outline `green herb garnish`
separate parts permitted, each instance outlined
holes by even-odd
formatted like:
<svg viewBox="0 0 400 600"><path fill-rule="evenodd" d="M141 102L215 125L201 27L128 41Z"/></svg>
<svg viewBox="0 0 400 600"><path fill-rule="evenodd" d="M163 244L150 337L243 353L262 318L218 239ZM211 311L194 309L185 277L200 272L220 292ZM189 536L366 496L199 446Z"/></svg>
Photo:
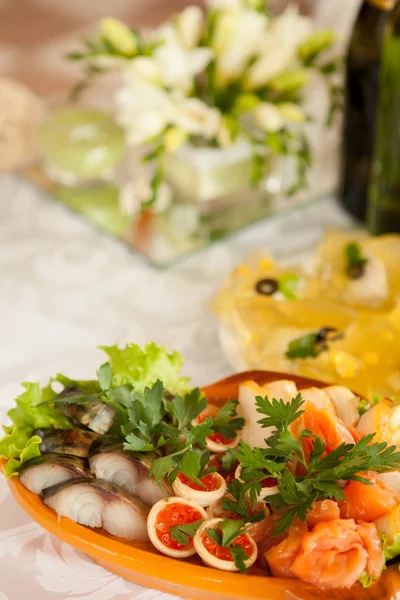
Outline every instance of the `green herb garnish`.
<svg viewBox="0 0 400 600"><path fill-rule="evenodd" d="M284 513L276 523L275 535L282 533L291 526L295 518L305 519L314 502L326 498L345 500L341 481L357 480L368 486L370 482L358 474L370 469L379 472L391 471L400 468L400 455L395 446L389 446L385 443L373 443L374 434L367 435L355 444L347 444L343 443L333 450L327 453L326 442L305 429L301 434L299 440L295 439L290 430L290 426L301 414L302 399L299 395L289 403L260 397L256 398L257 409L264 417L259 422L264 427L276 426L276 431L266 439L266 449L251 448L241 440L238 459L243 468L241 478L245 481L242 488L242 495L249 494L252 504L260 491L260 470L277 480L279 494L269 496L268 501ZM304 472L301 476L295 476L287 466L290 462L301 464ZM309 457L305 454L302 442L304 438L311 438L313 447Z"/></svg>
<svg viewBox="0 0 400 600"><path fill-rule="evenodd" d="M299 277L291 273L287 273L278 278L278 288L281 293L289 300L295 301L297 297L295 293L297 289L299 282Z"/></svg>
<svg viewBox="0 0 400 600"><path fill-rule="evenodd" d="M234 479L227 487L228 491L232 498L224 497L223 499L222 508L227 511L230 511L237 515L246 523L253 523L261 521L265 518L265 511L260 511L256 513L252 513L251 508L246 497L242 494L243 484L238 479Z"/></svg>
<svg viewBox="0 0 400 600"><path fill-rule="evenodd" d="M188 545L195 534L197 530L204 521L202 518L193 522L185 524L180 524L170 527L169 533L171 538L180 544L184 546Z"/></svg>
<svg viewBox="0 0 400 600"><path fill-rule="evenodd" d="M363 399L360 399L358 403L358 412L360 417L366 412L368 411L371 406L369 402L367 400Z"/></svg>
<svg viewBox="0 0 400 600"><path fill-rule="evenodd" d="M307 358L315 358L320 354L321 350L318 344L318 333L311 333L290 342L288 346L288 349L285 354L286 357L292 360L300 358L302 359Z"/></svg>
<svg viewBox="0 0 400 600"><path fill-rule="evenodd" d="M346 245L345 249L346 265L346 271L349 277L356 278L362 275L364 270L365 264L367 263L367 259L362 253L360 246L355 242L351 242Z"/></svg>
<svg viewBox="0 0 400 600"><path fill-rule="evenodd" d="M218 529L214 528L206 528L206 535L212 539L217 545L229 549L234 562L240 573L246 573L246 568L245 561L249 558L241 544L233 545L233 542L240 536L247 533L243 520L235 520L223 518L218 525Z"/></svg>
<svg viewBox="0 0 400 600"><path fill-rule="evenodd" d="M371 586L374 582L374 581L370 575L369 576L365 570L361 575L358 581L362 586L363 588L367 588Z"/></svg>

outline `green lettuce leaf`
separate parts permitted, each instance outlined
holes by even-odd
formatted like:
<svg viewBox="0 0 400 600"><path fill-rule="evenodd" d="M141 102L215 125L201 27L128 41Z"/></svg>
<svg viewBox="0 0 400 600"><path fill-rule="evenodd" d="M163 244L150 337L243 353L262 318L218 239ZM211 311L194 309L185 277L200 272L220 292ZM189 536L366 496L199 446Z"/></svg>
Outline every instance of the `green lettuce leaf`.
<svg viewBox="0 0 400 600"><path fill-rule="evenodd" d="M394 540L392 544L389 544L387 537L384 532L381 535L382 544L385 558L387 561L392 559L400 555L400 532L394 536Z"/></svg>
<svg viewBox="0 0 400 600"><path fill-rule="evenodd" d="M111 364L113 375L112 386L120 386L129 383L139 392L143 393L144 389L152 386L158 379L162 382L166 390L174 394L186 394L190 389L189 378L180 376L183 360L181 354L175 351L169 353L164 347L160 347L153 343L148 343L142 348L135 344L131 343L121 349L117 346L101 347L108 356Z"/></svg>
<svg viewBox="0 0 400 600"><path fill-rule="evenodd" d="M39 445L42 441L40 437L34 434L35 429L53 427L63 429L72 429L73 425L70 419L48 405L37 406L43 402L50 400L56 395L49 385L42 389L38 383L22 383L25 390L21 395L16 398L16 406L7 413L13 425L3 427L6 435L0 442L0 458L9 459L5 467L5 473L8 478L16 474L23 463L40 455Z"/></svg>
<svg viewBox="0 0 400 600"><path fill-rule="evenodd" d="M374 582L372 578L368 575L366 571L364 571L361 575L358 581L362 586L363 588L367 588L371 586Z"/></svg>

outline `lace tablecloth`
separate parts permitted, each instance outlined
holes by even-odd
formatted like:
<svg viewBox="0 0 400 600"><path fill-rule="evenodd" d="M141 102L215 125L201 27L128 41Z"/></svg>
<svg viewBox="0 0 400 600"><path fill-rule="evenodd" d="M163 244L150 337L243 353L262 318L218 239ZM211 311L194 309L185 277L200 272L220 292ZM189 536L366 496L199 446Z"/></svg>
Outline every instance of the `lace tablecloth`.
<svg viewBox="0 0 400 600"><path fill-rule="evenodd" d="M103 358L96 348L99 344L134 341L140 344L152 340L182 352L185 359L185 372L191 375L195 384L206 384L229 374L231 370L219 347L215 321L208 311L207 304L214 291L235 264L243 260L255 246L285 258L306 251L319 239L324 228L330 226L347 226L350 222L331 198L287 216L254 226L231 239L217 244L167 271L154 270L116 241L106 237L23 181L9 175L0 179L0 411L3 418L22 381L46 381L49 375L60 372L79 378L90 378ZM174 597L129 583L103 570L84 555L49 535L26 516L9 495L5 481L0 476L0 600L97 600L166 599Z"/></svg>

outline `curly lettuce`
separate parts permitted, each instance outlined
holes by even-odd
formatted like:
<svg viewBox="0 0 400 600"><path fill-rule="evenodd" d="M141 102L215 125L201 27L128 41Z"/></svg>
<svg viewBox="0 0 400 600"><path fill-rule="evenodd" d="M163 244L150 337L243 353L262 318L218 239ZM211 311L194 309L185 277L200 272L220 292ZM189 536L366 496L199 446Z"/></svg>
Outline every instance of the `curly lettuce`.
<svg viewBox="0 0 400 600"><path fill-rule="evenodd" d="M6 435L0 442L0 457L8 460L4 468L5 474L9 478L17 474L22 464L27 461L40 455L39 445L42 441L40 436L34 434L35 429L53 427L64 429L72 429L73 425L70 419L48 405L38 405L51 399L56 395L49 385L42 389L38 383L22 383L25 391L15 399L16 407L11 409L7 414L13 425L3 427Z"/></svg>
<svg viewBox="0 0 400 600"><path fill-rule="evenodd" d="M400 555L400 533L396 534L393 538L392 544L389 542L385 533L381 533L381 537L383 550L386 561L390 560Z"/></svg>
<svg viewBox="0 0 400 600"><path fill-rule="evenodd" d="M177 352L170 352L154 343L148 343L142 348L131 342L121 349L117 346L101 347L109 357L110 364L103 365L97 373L99 380L78 381L60 374L50 381L57 381L65 387L72 385L91 398L93 402L99 401L111 405L115 411L114 428L120 433L121 427L127 423L127 406L131 401L132 389L143 394L146 387L152 387L158 379L163 382L164 389L176 395L183 395L190 391L189 379L180 375L183 362L182 356ZM23 463L40 455L41 437L35 434L35 430L41 428L51 428L70 429L76 427L70 419L57 410L57 402L51 402L57 395L49 385L42 389L38 383L23 383L25 391L16 398L16 406L7 413L13 425L3 427L6 435L0 442L0 457L8 460L5 466L5 472L8 478L16 475ZM79 393L75 402L79 404ZM70 397L68 402L74 402Z"/></svg>
<svg viewBox="0 0 400 600"><path fill-rule="evenodd" d="M112 383L114 387L130 383L136 391L142 393L146 387L150 387L158 380L162 381L165 389L174 394L184 394L190 391L189 378L180 376L180 372L183 364L183 359L180 353L175 351L169 353L164 347L160 347L153 343L148 343L142 348L132 342L121 349L116 345L99 347L108 355L113 374Z"/></svg>

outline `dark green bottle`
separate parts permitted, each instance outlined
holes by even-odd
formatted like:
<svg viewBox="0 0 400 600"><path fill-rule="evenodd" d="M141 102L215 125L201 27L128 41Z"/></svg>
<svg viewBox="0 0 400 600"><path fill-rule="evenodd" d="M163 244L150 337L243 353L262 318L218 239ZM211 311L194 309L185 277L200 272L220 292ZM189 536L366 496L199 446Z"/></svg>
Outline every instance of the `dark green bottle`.
<svg viewBox="0 0 400 600"><path fill-rule="evenodd" d="M391 17L388 29L384 37L383 44L380 81L379 109L378 113L374 161L369 196L368 223L371 234L377 234L395 232L400 233L400 0L396 6Z"/></svg>
<svg viewBox="0 0 400 600"><path fill-rule="evenodd" d="M353 216L362 221L366 219L369 179L373 162L374 140L376 125L382 45L391 10L396 0L363 0L353 31L349 46L346 65L345 100L343 132L340 196L342 204Z"/></svg>

